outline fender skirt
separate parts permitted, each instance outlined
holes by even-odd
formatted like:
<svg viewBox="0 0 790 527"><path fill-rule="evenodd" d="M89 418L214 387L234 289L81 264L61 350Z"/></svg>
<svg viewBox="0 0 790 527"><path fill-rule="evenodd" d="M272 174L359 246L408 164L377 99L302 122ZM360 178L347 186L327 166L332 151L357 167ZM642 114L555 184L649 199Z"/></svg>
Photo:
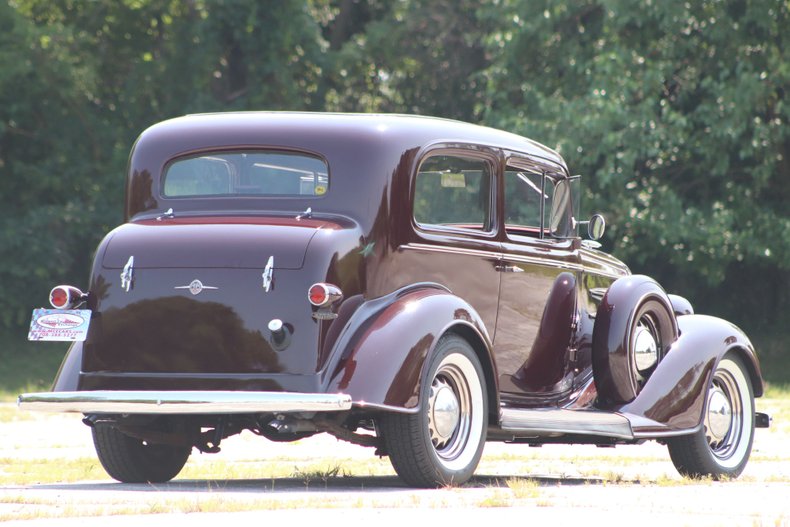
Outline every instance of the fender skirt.
<svg viewBox="0 0 790 527"><path fill-rule="evenodd" d="M687 315L678 317L680 336L672 345L637 397L631 402L614 409L629 419L635 436L645 438L688 434L698 429L702 422L707 392L714 371L720 359L728 352L735 350L748 368L755 396L759 397L764 393L759 364L752 344L743 332L731 323L718 318L702 315Z"/></svg>
<svg viewBox="0 0 790 527"><path fill-rule="evenodd" d="M481 318L469 304L442 288L427 287L399 294L371 316L365 315L365 305L361 306L355 316L362 314L366 319L361 325L351 321L348 326L357 329L341 335L335 346L335 352L327 370L328 376L325 392L330 393L343 393L351 395L355 407L415 413L419 408L421 376L424 365L442 335L451 330L464 336L479 355L485 372L489 395L496 392L492 382L496 377L487 366L494 364L490 358L491 342ZM498 401L491 400L490 406L498 409ZM366 304L379 303L382 298Z"/></svg>

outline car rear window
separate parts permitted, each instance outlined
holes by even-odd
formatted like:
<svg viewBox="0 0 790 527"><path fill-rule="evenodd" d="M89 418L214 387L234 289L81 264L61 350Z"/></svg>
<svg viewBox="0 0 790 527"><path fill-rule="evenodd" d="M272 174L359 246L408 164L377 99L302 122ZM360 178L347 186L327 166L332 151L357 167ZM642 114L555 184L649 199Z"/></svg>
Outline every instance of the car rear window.
<svg viewBox="0 0 790 527"><path fill-rule="evenodd" d="M205 153L175 160L166 167L162 184L162 194L166 197L238 196L322 196L327 192L329 183L328 166L324 160L308 154L268 150L270 151L221 152Z"/></svg>

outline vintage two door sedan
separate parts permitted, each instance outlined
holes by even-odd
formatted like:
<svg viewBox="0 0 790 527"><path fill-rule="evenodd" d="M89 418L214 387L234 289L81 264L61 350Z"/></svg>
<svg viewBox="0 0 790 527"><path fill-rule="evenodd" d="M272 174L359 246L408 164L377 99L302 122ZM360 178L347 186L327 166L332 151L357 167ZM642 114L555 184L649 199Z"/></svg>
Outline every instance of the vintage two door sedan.
<svg viewBox="0 0 790 527"><path fill-rule="evenodd" d="M754 398L763 394L760 368L751 343L739 329L724 320L695 314L688 300L667 293L649 277L631 274L623 263L597 249L604 225L602 216L578 220L579 185L557 153L529 139L496 130L448 120L412 116L287 113L232 113L188 116L159 123L142 133L130 154L124 223L106 236L98 248L86 292L70 285L54 287L49 297L54 309L35 310L29 338L73 340L51 392L20 395L19 406L33 410L79 412L92 430L97 454L108 474L122 482L165 481L177 476L192 451L217 452L222 439L247 429L272 441L290 441L321 433L377 449L408 485L428 487L466 482L476 469L485 442L635 444L654 439L668 446L671 459L682 475L721 477L739 476L750 456L755 427L768 426L769 416L755 412Z"/></svg>

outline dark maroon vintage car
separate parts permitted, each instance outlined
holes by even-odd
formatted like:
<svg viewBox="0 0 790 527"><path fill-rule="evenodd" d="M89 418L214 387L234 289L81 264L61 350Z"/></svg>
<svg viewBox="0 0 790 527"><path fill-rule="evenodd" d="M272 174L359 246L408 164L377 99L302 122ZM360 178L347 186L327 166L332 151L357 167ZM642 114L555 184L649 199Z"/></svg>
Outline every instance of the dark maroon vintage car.
<svg viewBox="0 0 790 527"><path fill-rule="evenodd" d="M473 475L486 441L529 443L637 444L651 439L666 444L677 470L688 476L737 477L750 456L755 427L768 427L769 417L755 411L754 399L764 393L759 364L750 341L738 328L721 319L695 314L688 300L667 293L651 278L631 274L625 264L598 250L604 218L578 219L579 182L556 152L528 139L500 131L448 120L410 116L277 113L231 113L187 116L157 124L140 135L129 160L125 223L107 235L97 250L86 293L73 286L56 286L49 296L54 309L35 310L30 339L74 340L50 392L21 395L18 403L25 409L82 413L92 430L98 457L110 476L122 482L167 481L178 474L193 449L216 453L222 439L247 429L273 441L291 441L322 432L377 450L409 485L429 487L466 481Z"/></svg>

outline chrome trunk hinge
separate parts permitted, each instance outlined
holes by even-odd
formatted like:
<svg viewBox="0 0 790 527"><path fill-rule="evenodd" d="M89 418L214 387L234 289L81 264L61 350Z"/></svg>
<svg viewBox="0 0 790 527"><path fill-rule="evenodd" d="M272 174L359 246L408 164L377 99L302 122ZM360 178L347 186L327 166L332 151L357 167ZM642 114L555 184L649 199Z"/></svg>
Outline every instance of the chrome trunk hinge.
<svg viewBox="0 0 790 527"><path fill-rule="evenodd" d="M161 221L164 219L171 219L175 217L174 209L170 208L169 209L159 216L157 216L156 221Z"/></svg>
<svg viewBox="0 0 790 527"><path fill-rule="evenodd" d="M262 274L262 286L265 292L269 292L271 288L273 282L273 278L274 262L273 256L270 256L264 270Z"/></svg>
<svg viewBox="0 0 790 527"><path fill-rule="evenodd" d="M134 276L133 277L134 269L134 257L131 255L129 259L123 268L121 275L120 273L121 283L121 287L128 293L132 287Z"/></svg>

